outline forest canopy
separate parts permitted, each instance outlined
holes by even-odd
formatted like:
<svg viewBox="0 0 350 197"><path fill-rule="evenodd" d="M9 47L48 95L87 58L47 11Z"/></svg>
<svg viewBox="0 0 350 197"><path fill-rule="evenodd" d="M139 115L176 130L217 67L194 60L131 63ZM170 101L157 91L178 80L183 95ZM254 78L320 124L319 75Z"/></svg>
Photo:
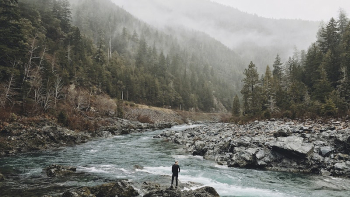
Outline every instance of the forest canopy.
<svg viewBox="0 0 350 197"><path fill-rule="evenodd" d="M265 73L259 77L255 66L252 61L244 72L244 85L241 91L243 97L242 106L242 114L246 116L269 118L272 115L277 115L292 118L326 116L330 117L339 116L344 116L348 114L350 99L350 83L349 79L350 67L350 24L345 12L340 10L338 19L331 18L329 22L320 28L317 34L317 41L310 46L307 51L297 51L283 64L278 54L271 69L268 65Z"/></svg>

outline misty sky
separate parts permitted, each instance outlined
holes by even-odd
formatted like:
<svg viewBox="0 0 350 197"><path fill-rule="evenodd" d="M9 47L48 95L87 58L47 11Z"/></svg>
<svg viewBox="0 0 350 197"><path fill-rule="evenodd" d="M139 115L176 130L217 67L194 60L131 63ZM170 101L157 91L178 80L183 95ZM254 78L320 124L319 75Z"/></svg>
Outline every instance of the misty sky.
<svg viewBox="0 0 350 197"><path fill-rule="evenodd" d="M332 17L338 17L339 9L341 8L347 13L348 17L350 13L350 0L210 0L212 1L233 7L245 12L265 17L279 19L283 18L290 19L300 19L318 21L322 20L326 22Z"/></svg>

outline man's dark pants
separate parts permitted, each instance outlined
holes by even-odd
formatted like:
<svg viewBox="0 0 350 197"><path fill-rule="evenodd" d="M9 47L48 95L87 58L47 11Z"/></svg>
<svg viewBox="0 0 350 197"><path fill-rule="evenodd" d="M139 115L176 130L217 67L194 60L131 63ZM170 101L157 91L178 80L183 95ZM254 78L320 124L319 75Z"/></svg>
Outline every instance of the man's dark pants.
<svg viewBox="0 0 350 197"><path fill-rule="evenodd" d="M176 177L176 188L178 185L178 174L173 174L172 177L172 183L171 183L173 186L174 177Z"/></svg>

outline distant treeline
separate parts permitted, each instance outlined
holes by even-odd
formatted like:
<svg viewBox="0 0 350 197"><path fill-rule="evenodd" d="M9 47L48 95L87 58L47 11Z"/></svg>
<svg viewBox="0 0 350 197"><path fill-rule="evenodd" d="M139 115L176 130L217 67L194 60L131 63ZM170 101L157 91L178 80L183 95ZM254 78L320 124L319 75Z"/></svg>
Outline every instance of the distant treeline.
<svg viewBox="0 0 350 197"><path fill-rule="evenodd" d="M248 67L244 72L244 86L241 91L242 96L241 103L237 95L234 100L232 113L236 117L242 115L246 117L264 118L268 118L272 116L294 118L313 118L323 116L331 117L348 115L349 111L350 95L350 24L345 12L341 11L338 19L331 18L328 23L320 28L317 34L317 41L311 45L307 51L296 52L283 64L278 54L271 68L267 65L265 74L260 77L253 62L250 63Z"/></svg>

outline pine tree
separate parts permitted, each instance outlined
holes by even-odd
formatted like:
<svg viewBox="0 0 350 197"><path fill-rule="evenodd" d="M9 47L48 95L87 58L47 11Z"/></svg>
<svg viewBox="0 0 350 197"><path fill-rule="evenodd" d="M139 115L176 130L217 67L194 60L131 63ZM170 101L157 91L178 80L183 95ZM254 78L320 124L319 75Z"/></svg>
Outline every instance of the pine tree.
<svg viewBox="0 0 350 197"><path fill-rule="evenodd" d="M18 2L14 0L1 0L0 3L0 64L0 81L8 80L10 76L14 73L19 74L19 69L17 66L15 67L12 66L14 62L19 61L25 54L24 36L22 32L22 25L20 21L20 15L18 6Z"/></svg>
<svg viewBox="0 0 350 197"><path fill-rule="evenodd" d="M241 111L240 107L240 103L239 99L237 95L236 94L233 101L232 114L232 115L236 117L240 116L240 111Z"/></svg>
<svg viewBox="0 0 350 197"><path fill-rule="evenodd" d="M305 69L305 74L304 83L311 89L312 89L315 83L319 78L319 76L317 72L314 71L320 70L319 69L319 65L320 67L322 61L323 55L320 49L316 43L313 43L309 48L306 56Z"/></svg>
<svg viewBox="0 0 350 197"><path fill-rule="evenodd" d="M340 9L339 12L338 22L339 26L339 32L341 36L343 36L346 30L346 28L349 22L349 18L348 20L346 12L342 9Z"/></svg>
<svg viewBox="0 0 350 197"><path fill-rule="evenodd" d="M245 69L244 72L245 77L242 81L244 82L244 85L241 91L241 92L243 96L243 113L246 114L250 114L254 115L261 111L261 101L260 99L261 87L259 87L259 75L255 66L256 65L252 63L254 62L250 62L248 69Z"/></svg>
<svg viewBox="0 0 350 197"><path fill-rule="evenodd" d="M332 91L332 88L330 82L328 81L327 74L324 68L321 65L321 67L318 71L320 78L314 85L314 90L312 94L312 98L315 100L322 101L320 102L325 102L326 98L328 97L330 92Z"/></svg>
<svg viewBox="0 0 350 197"><path fill-rule="evenodd" d="M279 55L277 53L277 55L273 64L273 77L275 81L281 82L282 78L282 67L281 67L282 65L281 60Z"/></svg>
<svg viewBox="0 0 350 197"><path fill-rule="evenodd" d="M340 40L340 36L338 32L339 30L338 25L334 18L331 18L331 19L327 25L326 28L322 28L320 36L321 40L318 41L321 49L323 53L327 53L330 49L333 53L337 48Z"/></svg>
<svg viewBox="0 0 350 197"><path fill-rule="evenodd" d="M275 100L275 95L273 87L273 80L271 71L269 66L267 66L266 69L265 74L263 80L263 103L264 107L268 108L271 111L273 111Z"/></svg>

